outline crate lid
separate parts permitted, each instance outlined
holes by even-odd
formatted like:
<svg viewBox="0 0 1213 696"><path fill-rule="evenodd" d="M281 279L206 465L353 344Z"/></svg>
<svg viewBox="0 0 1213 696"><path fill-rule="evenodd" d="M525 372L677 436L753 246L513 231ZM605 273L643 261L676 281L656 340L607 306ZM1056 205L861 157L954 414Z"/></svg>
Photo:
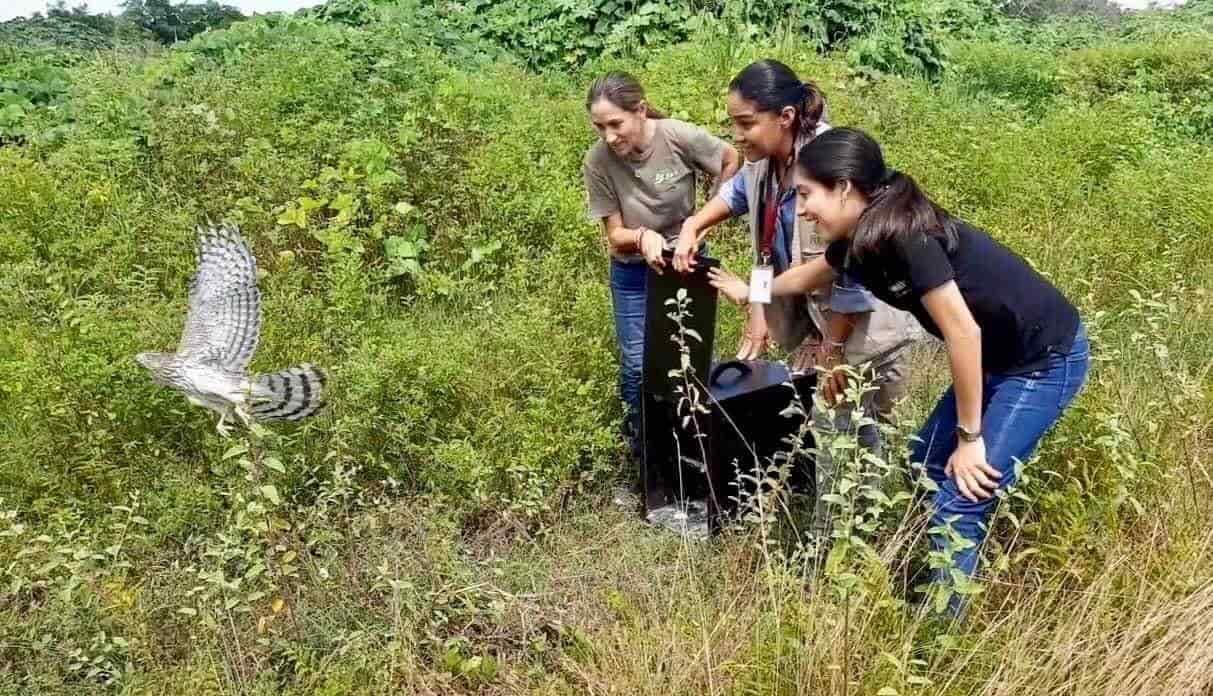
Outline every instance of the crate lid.
<svg viewBox="0 0 1213 696"><path fill-rule="evenodd" d="M715 363L711 369L709 385L712 396L717 400L722 401L791 383L793 377L785 363L763 360L730 360ZM797 375L797 380L805 378L812 378L812 375Z"/></svg>

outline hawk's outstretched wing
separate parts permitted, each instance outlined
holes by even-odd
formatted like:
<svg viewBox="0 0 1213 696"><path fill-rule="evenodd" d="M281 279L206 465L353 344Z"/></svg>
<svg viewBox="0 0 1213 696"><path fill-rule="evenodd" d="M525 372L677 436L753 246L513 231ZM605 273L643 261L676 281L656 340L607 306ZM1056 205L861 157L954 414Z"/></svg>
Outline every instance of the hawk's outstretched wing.
<svg viewBox="0 0 1213 696"><path fill-rule="evenodd" d="M239 372L245 371L257 347L260 327L260 295L257 286L256 261L236 226L225 225L218 227L198 228L197 269L190 286L188 313L178 354Z"/></svg>

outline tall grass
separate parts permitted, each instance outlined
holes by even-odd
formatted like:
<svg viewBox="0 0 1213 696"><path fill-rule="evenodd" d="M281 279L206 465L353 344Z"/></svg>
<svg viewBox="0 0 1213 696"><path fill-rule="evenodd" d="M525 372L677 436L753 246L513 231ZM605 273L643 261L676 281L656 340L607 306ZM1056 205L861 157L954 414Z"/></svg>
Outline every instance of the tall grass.
<svg viewBox="0 0 1213 696"><path fill-rule="evenodd" d="M1203 627L1211 617L1210 500L1213 231L1213 144L1192 90L1202 88L1208 57L1187 43L1101 43L1066 52L1025 44L972 43L954 54L953 74L938 84L860 74L785 37L776 47L714 38L660 50L633 64L659 107L724 132L722 93L730 75L755 57L775 54L824 87L834 121L876 132L896 167L914 174L941 202L1021 252L1076 300L1090 326L1096 362L1088 388L1025 471L992 530L980 592L964 625L943 624L904 602L903 586L922 541L921 494L903 482L905 453L896 447L886 463L889 504L858 498L864 519L846 553L819 559L791 533L803 508L759 514L750 526L701 545L650 530L605 501L620 477L606 257L597 230L584 217L578 166L591 137L580 96L591 75L619 61L599 61L572 75L538 75L478 57L450 60L391 22L357 29L297 20L247 23L162 54L101 56L65 67L68 109L41 109L26 140L0 150L0 693L229 693L1204 694L1211 688ZM148 382L129 356L176 343L191 265L191 227L206 216L240 222L264 268L265 331L258 363L309 359L334 373L329 412L305 427L222 442L204 414ZM902 443L946 383L946 370L931 346L922 346L895 442ZM711 241L733 267L747 259L744 236L731 226ZM723 308L721 347L736 341L741 317ZM401 265L400 248L416 250L417 269Z"/></svg>

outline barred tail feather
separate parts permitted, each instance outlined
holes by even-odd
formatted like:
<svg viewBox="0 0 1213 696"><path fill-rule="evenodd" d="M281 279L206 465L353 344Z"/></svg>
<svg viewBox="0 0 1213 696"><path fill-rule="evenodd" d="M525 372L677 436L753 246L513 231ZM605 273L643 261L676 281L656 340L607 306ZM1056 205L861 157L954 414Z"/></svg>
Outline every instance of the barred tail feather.
<svg viewBox="0 0 1213 696"><path fill-rule="evenodd" d="M250 413L254 419L261 422L272 421L297 421L312 415L324 405L321 399L326 379L324 371L309 364L302 364L273 373L256 375L252 391L253 403Z"/></svg>

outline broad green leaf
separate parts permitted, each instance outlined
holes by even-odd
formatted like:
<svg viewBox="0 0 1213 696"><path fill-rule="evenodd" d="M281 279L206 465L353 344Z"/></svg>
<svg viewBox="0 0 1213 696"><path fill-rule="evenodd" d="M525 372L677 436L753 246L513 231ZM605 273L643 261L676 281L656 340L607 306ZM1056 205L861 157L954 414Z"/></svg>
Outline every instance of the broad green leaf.
<svg viewBox="0 0 1213 696"><path fill-rule="evenodd" d="M281 501L279 494L275 486L271 485L264 485L259 488L261 495L275 505L280 505Z"/></svg>

